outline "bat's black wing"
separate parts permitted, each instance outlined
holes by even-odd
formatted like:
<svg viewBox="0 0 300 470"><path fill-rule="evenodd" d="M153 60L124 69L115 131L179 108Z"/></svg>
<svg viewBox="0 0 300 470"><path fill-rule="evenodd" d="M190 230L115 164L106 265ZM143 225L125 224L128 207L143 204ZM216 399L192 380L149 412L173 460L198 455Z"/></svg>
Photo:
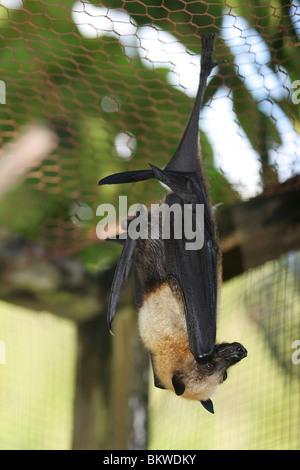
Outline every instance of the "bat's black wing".
<svg viewBox="0 0 300 470"><path fill-rule="evenodd" d="M191 229L199 239L203 239L203 245L195 249L188 249L189 244L194 242L186 237L184 231L174 236L171 226L170 238L164 240L166 260L166 270L168 279L175 280L180 290L185 309L190 349L196 360L203 360L211 354L215 345L216 329L217 285L217 268L218 246L215 239L213 223L203 187L199 175L195 172L186 173L169 170L161 170L151 165L152 170L143 170L139 172L139 178L135 181L141 181L145 175L147 180L152 177L156 178L167 185L173 192L166 197L166 205L180 204L182 210L182 228L187 227L185 212L186 205L190 205L191 220L187 221L192 224ZM128 275L127 269L132 260L133 253L135 246L135 240L127 239L116 270L111 296L111 300L109 312L109 319L113 318L120 289ZM197 205L203 205L203 218L199 219L197 215ZM123 173L125 182L130 175ZM121 182L122 174L118 174L117 179Z"/></svg>
<svg viewBox="0 0 300 470"><path fill-rule="evenodd" d="M125 241L123 245L123 249L116 268L114 275L110 296L107 317L109 329L111 329L112 322L114 317L120 293L121 287L125 285L127 281L130 269L132 264L134 253L136 246L136 241L128 237Z"/></svg>
<svg viewBox="0 0 300 470"><path fill-rule="evenodd" d="M169 238L164 240L167 275L171 289L175 281L179 288L184 305L190 346L190 350L197 361L205 360L213 351L216 337L217 282L218 246L215 239L214 230L209 208L200 178L197 173L187 174L166 171L153 168L158 179L169 186L173 192L166 197L166 204L170 207L177 203L181 208L182 222L179 229L181 233L175 233L173 218L168 219L172 224ZM195 234L194 240L189 238L191 233ZM189 211L184 210L189 205ZM186 233L189 228L189 235Z"/></svg>
<svg viewBox="0 0 300 470"><path fill-rule="evenodd" d="M132 170L134 171L123 172L110 175L102 179L98 184L99 185L110 184L114 184L127 183L136 182L148 179L153 178L153 171L151 170Z"/></svg>
<svg viewBox="0 0 300 470"><path fill-rule="evenodd" d="M165 169L161 170L151 165L151 170L138 170L109 176L100 181L99 184L115 184L141 181L155 177L169 186L173 193L167 196L166 203L170 206L177 203L184 209L185 205L191 205L192 211L193 227L202 230L204 242L201 248L193 250L187 250L187 238L183 236L181 238L171 237L165 243L167 276L170 281L170 285L175 282L179 286L184 304L191 352L197 361L208 358L214 347L216 332L217 278L217 265L218 247L215 240L214 231L209 208L199 174L197 158L198 150L199 116L208 77L214 67L219 64L213 61L213 55L215 35L210 34L202 37L201 71L199 87L192 113L183 136L175 153ZM135 245L132 240L126 242L116 272L111 298L109 318L111 323L113 317L120 288L128 274L128 267L131 263ZM204 206L204 224L198 223L196 207L200 204Z"/></svg>

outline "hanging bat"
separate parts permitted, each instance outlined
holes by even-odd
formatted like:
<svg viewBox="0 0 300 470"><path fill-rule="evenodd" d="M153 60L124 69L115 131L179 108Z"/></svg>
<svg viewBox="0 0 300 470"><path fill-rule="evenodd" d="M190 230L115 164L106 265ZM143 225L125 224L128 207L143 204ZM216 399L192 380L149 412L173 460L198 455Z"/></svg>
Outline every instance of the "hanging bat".
<svg viewBox="0 0 300 470"><path fill-rule="evenodd" d="M165 184L171 190L162 204L146 214L150 236L138 238L130 235L130 230L138 215L127 221L127 238L118 240L123 243L123 249L114 276L108 310L108 324L111 329L121 287L126 283L131 265L135 256L135 281L137 305L139 309L139 327L141 338L149 351L153 369L155 386L164 389L168 389L185 398L199 400L208 411L214 413L213 404L210 398L219 386L227 377L227 369L248 355L246 349L238 342L216 344L216 318L218 291L221 278L221 257L215 235L214 222L212 217L207 189L198 151L199 116L208 77L215 66L220 64L213 61L215 35L209 34L202 37L201 73L199 86L193 110L183 136L175 153L163 171L151 164L149 170L138 170L120 173L106 177L100 181L99 185L110 184L131 183L155 178ZM196 241L197 233L203 241L200 247L195 242L192 250L183 228L188 218ZM171 209L179 215L179 224L177 228L174 218L165 216L162 207ZM163 237L163 230L167 219L170 226L170 237ZM202 207L202 218L198 217L197 207Z"/></svg>

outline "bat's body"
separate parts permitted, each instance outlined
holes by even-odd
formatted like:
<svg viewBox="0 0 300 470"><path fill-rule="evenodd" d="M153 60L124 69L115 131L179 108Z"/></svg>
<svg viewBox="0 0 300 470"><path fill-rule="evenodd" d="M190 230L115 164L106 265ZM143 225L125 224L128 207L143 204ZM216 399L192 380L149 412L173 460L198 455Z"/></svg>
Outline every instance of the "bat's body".
<svg viewBox="0 0 300 470"><path fill-rule="evenodd" d="M142 181L151 178L156 178L167 185L173 191L165 197L164 207L171 209L181 209L180 218L182 225L179 230L174 219L169 219L160 207L147 214L151 236L145 239L136 239L129 237L123 241L124 245L113 282L108 315L109 326L111 326L121 286L126 281L135 251L137 304L139 308L139 325L141 337L146 347L150 352L156 387L169 389L186 398L200 400L206 409L213 412L213 406L210 398L220 383L226 379L228 367L245 357L247 353L244 347L238 343L225 343L216 345L216 320L218 285L221 275L221 259L216 239L205 183L198 153L198 125L199 115L208 76L215 65L213 61L214 35L206 35L203 40L200 83L194 107L187 128L176 152L164 170L159 169L152 165L150 170L139 170L113 175L103 179L99 184L109 184ZM182 229L189 216L194 236L194 242L199 234L203 236L203 246L195 245L187 247L191 240ZM163 235L166 221L171 226L170 236L166 238ZM203 219L198 218L198 208L201 204L203 208ZM128 233L133 221L129 221ZM191 211L185 212L188 205Z"/></svg>
<svg viewBox="0 0 300 470"><path fill-rule="evenodd" d="M174 296L167 282L161 285L158 289L146 298L139 313L139 325L141 337L147 349L151 352L156 386L176 391L184 397L202 401L207 401L215 391L219 383L223 381L223 373L210 375L209 380L201 380L201 367L196 361L190 351L189 342L186 325L184 305L181 300ZM176 387L176 381L184 384L184 393L179 393L183 390L182 386L178 390Z"/></svg>

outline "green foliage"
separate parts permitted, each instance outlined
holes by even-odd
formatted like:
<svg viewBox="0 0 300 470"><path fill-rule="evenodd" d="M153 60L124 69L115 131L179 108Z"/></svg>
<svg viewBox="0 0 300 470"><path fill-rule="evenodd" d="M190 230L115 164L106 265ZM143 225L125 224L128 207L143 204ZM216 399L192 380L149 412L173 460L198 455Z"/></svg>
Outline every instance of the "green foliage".
<svg viewBox="0 0 300 470"><path fill-rule="evenodd" d="M49 157L50 162L58 161L59 170L44 169L45 162L38 168L47 179L47 183L39 185L31 179L20 188L15 188L5 199L6 209L1 208L0 223L5 223L27 236L37 238L48 217L67 220L73 202L79 200L95 208L102 198L96 181L107 174L128 169L145 167L149 161L163 167L176 148L192 107L193 100L169 84L167 77L169 70L165 68L147 68L138 55L127 56L123 43L111 35L91 38L83 37L72 20L73 0L62 2L24 0L24 9L9 11L0 6L1 21L0 48L1 79L7 83L7 105L0 109L3 126L2 145L11 139L12 131L28 123L42 120L55 130L59 138L59 146L55 154ZM109 8L121 8L129 13L137 26L152 25L171 33L193 53L200 53L199 34L219 31L226 5L221 1L203 3L191 1L158 0L134 1L106 0L100 4ZM281 139L273 120L261 111L258 103L245 86L235 67L235 58L219 36L217 40L216 59L227 59L220 72L212 78L204 100L209 101L221 86L227 86L231 91L237 118L254 149L259 153L262 164L262 178L265 184L277 178L276 174L269 165L269 151L280 144ZM289 4L283 0L271 5L263 0L251 6L232 0L230 6L232 14L243 16L263 37L269 48L271 59L269 67L275 70L279 62L284 66L292 80L296 78L299 61L299 49L296 45L296 35L289 13ZM219 171L214 168L212 147L204 134L201 139L206 170L214 203L223 202L225 208L240 197ZM149 190L145 191L141 184L123 190L133 201L146 202L159 199L164 192L158 184L149 183ZM114 145L115 136L123 131L135 137L137 144L131 160L121 159L116 156ZM277 102L293 123L295 128L299 127L299 107L293 106L285 99ZM106 189L105 202L115 203L120 190L116 187ZM103 99L115 99L116 109L112 112L105 110ZM29 216L25 219L3 216L8 213L17 214L21 206Z"/></svg>

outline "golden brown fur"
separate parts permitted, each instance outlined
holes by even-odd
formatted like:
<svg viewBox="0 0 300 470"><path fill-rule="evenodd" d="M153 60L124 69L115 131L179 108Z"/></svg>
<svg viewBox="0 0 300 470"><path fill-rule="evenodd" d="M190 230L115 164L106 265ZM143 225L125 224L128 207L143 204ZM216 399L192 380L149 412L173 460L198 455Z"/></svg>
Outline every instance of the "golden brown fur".
<svg viewBox="0 0 300 470"><path fill-rule="evenodd" d="M139 312L139 321L140 335L145 345L152 353L155 364L155 373L164 387L174 391L172 380L174 374L178 376L184 381L185 387L183 397L196 400L207 400L216 390L219 383L223 381L223 370L216 374L208 374L205 369L205 365L202 366L197 363L190 351L183 303L172 291L167 282L159 287L156 291L148 295L145 299L142 307Z"/></svg>

